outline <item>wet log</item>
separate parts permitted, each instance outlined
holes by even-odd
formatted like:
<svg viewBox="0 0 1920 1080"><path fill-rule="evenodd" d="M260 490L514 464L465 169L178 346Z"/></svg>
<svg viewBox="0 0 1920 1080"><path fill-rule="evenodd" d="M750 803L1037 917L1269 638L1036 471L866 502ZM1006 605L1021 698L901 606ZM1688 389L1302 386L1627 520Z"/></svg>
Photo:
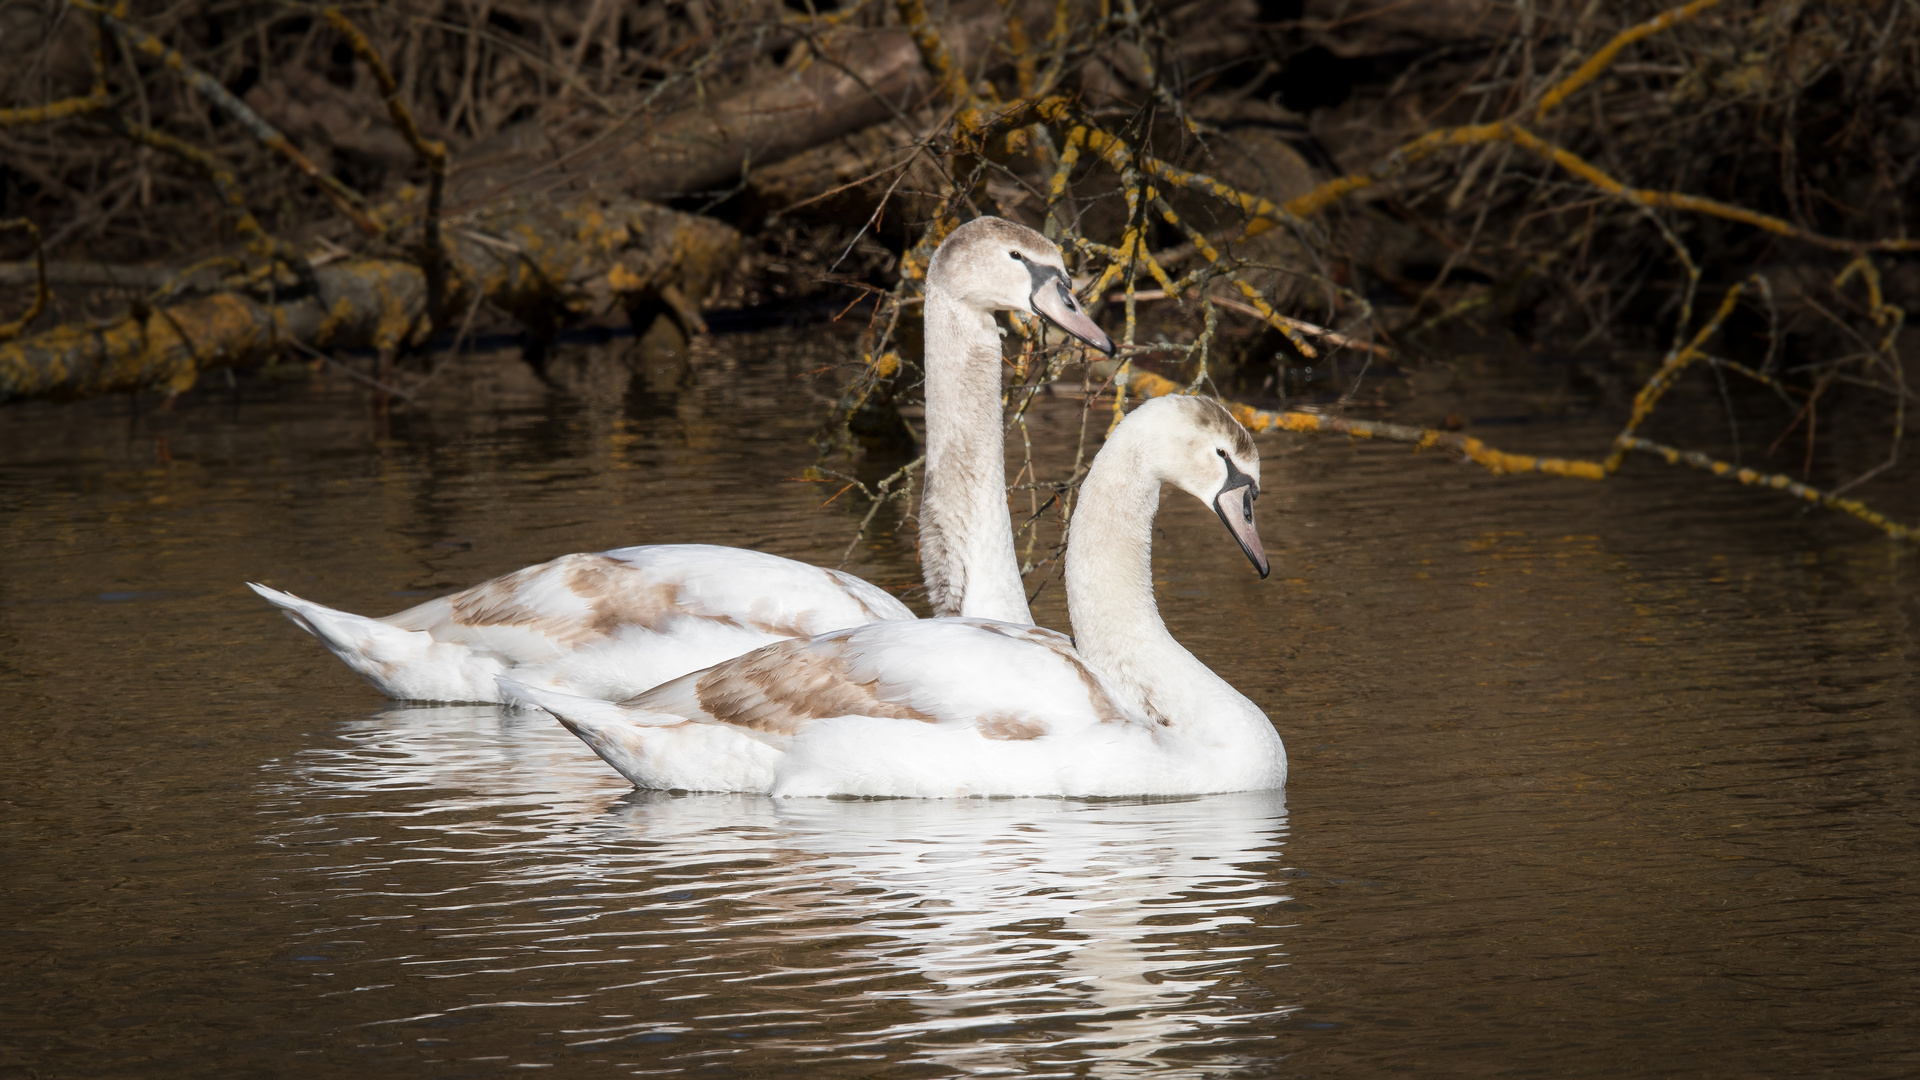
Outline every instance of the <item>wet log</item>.
<svg viewBox="0 0 1920 1080"><path fill-rule="evenodd" d="M203 370L260 364L295 343L315 349L369 347L387 354L424 343L432 329L425 274L416 263L375 256L348 257L292 275L277 274L270 287L237 283L222 291L176 302L143 306L105 324L66 326L0 346L0 403L33 398L75 399L151 388L184 391ZM644 330L657 317L698 329L698 304L738 261L740 236L724 223L650 204L582 195L561 201L529 197L501 200L445 234L453 306L471 306L482 299L513 315L538 335L571 321L624 312Z"/></svg>
<svg viewBox="0 0 1920 1080"><path fill-rule="evenodd" d="M452 180L451 204L466 207L512 191L596 190L614 197L658 200L725 196L752 172L879 123L915 112L938 89L912 36L906 29L847 29L797 47L783 68L751 75L739 89L662 115L642 115L562 152L539 120L517 124L468 149ZM957 65L971 71L1006 19L996 3L984 13L956 20L941 31ZM1033 5L1049 14L1051 5Z"/></svg>
<svg viewBox="0 0 1920 1080"><path fill-rule="evenodd" d="M747 78L739 88L664 115L644 115L562 152L539 121L523 122L469 149L452 179L445 238L450 280L440 318L485 299L525 323L537 341L566 322L622 308L641 325L667 318L682 337L700 328L699 301L737 260L739 235L723 224L640 201L737 189L754 172L920 109L939 89L908 30L848 28L799 44L783 68ZM205 370L258 364L294 343L313 348L373 348L389 354L425 342L433 323L426 277L415 260L368 255L345 258L295 275L275 274L271 289L234 282L209 291L204 271L195 274L192 298L136 308L107 324L65 326L0 346L0 403L37 397L69 399L147 388L185 389ZM955 67L970 70L1005 22L998 4L980 4L944 30ZM54 277L95 284L128 276L94 267L55 267ZM772 202L812 194L786 176ZM150 287L156 270L133 275ZM4 267L16 279L25 265Z"/></svg>

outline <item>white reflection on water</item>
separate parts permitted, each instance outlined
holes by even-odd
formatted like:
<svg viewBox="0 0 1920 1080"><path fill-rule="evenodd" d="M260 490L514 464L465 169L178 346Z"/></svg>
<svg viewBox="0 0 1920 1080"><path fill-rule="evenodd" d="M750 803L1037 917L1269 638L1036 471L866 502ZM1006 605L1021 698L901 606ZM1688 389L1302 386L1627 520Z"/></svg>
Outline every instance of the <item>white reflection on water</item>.
<svg viewBox="0 0 1920 1080"><path fill-rule="evenodd" d="M742 1042L782 1060L917 1063L970 1073L1201 1076L1246 1064L1251 1041L1292 1008L1252 994L1250 975L1287 961L1263 908L1286 901L1276 874L1287 818L1278 792L1153 802L1034 800L796 800L635 792L548 718L490 707L396 708L340 729L341 742L268 767L293 819L272 840L303 851L307 904L322 894L333 921L378 927L392 978L460 981L461 991L552 1006L545 1021L574 1052L627 1054L644 1045L648 1072L739 1060ZM465 1006L421 1012L416 998L395 1000L388 1024L418 1024Z"/></svg>

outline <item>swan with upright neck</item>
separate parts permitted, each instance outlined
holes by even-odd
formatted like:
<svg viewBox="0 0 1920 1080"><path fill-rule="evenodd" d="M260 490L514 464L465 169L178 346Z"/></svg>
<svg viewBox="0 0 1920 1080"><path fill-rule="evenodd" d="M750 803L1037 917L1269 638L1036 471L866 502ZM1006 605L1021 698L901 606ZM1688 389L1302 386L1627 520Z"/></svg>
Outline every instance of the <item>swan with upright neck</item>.
<svg viewBox="0 0 1920 1080"><path fill-rule="evenodd" d="M779 796L1087 796L1182 795L1284 787L1287 761L1282 740L1261 710L1177 643L1158 614L1152 593L1151 534L1163 483L1179 487L1213 508L1263 578L1269 569L1252 516L1260 463L1250 434L1216 401L1168 396L1142 404L1119 425L1098 454L1082 489L1066 555L1066 582L1074 639L1043 629L976 617L878 623L770 645L613 704L504 683L507 694L547 709L637 787L761 792ZM740 733L739 752L724 758L682 751L715 728Z"/></svg>
<svg viewBox="0 0 1920 1080"><path fill-rule="evenodd" d="M939 247L930 263L924 307L926 349L925 490L918 518L922 566L935 616L979 617L1018 623L1032 623L1007 515L1000 337L992 317L995 310L1020 310L1039 315L1081 340L1110 355L1113 345L1076 300L1056 246L1032 229L987 216L962 225Z"/></svg>
<svg viewBox="0 0 1920 1080"><path fill-rule="evenodd" d="M501 702L496 676L598 698L618 699L772 642L873 622L914 619L913 612L887 592L854 576L751 550L678 543L561 556L379 619L344 613L256 583L250 586L385 695L404 700ZM921 512L925 572L937 614L961 614L1029 623L1005 500L1000 341L992 313L1004 309L1042 316L1091 346L1111 353L1112 344L1074 299L1058 248L1032 229L992 217L963 224L936 251L926 287L927 489Z"/></svg>

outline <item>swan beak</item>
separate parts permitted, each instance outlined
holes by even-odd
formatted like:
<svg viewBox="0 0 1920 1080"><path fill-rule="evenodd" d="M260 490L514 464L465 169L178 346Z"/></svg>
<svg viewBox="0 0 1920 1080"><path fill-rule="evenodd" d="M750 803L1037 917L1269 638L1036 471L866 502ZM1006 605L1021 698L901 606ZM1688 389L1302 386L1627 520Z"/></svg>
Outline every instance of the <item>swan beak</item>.
<svg viewBox="0 0 1920 1080"><path fill-rule="evenodd" d="M1220 491L1214 500L1214 509L1263 579L1269 575L1270 566L1256 528L1253 509L1257 489L1249 483L1230 486Z"/></svg>
<svg viewBox="0 0 1920 1080"><path fill-rule="evenodd" d="M1074 295L1064 275L1050 267L1044 267L1048 274L1035 273L1036 281L1030 300L1032 309L1067 333L1106 355L1114 355L1114 345L1106 333L1094 322Z"/></svg>

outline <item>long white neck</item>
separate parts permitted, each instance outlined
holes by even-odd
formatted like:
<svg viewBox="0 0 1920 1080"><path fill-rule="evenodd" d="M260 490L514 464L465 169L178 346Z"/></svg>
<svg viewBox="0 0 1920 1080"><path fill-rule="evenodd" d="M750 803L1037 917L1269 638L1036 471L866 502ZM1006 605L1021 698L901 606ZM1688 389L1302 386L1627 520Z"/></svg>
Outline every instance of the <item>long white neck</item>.
<svg viewBox="0 0 1920 1080"><path fill-rule="evenodd" d="M934 281L930 281L925 301L926 441L925 490L919 517L923 571L935 614L988 618L1026 624L1032 622L1016 558L1006 496L1000 340L990 313L965 305Z"/></svg>
<svg viewBox="0 0 1920 1080"><path fill-rule="evenodd" d="M1145 714L1226 753L1223 768L1244 772L1250 787L1284 780L1285 758L1281 742L1264 713L1179 644L1168 631L1157 610L1152 585L1151 534L1162 481L1155 466L1154 441L1139 425L1122 424L1096 457L1073 514L1066 560L1066 587L1076 649L1087 662Z"/></svg>
<svg viewBox="0 0 1920 1080"><path fill-rule="evenodd" d="M1154 691L1169 678L1220 681L1171 636L1159 615L1153 594L1151 560L1151 530L1159 502L1160 482L1138 441L1123 424L1097 455L1081 491L1071 523L1065 570L1069 612L1077 651L1141 709L1165 715Z"/></svg>

